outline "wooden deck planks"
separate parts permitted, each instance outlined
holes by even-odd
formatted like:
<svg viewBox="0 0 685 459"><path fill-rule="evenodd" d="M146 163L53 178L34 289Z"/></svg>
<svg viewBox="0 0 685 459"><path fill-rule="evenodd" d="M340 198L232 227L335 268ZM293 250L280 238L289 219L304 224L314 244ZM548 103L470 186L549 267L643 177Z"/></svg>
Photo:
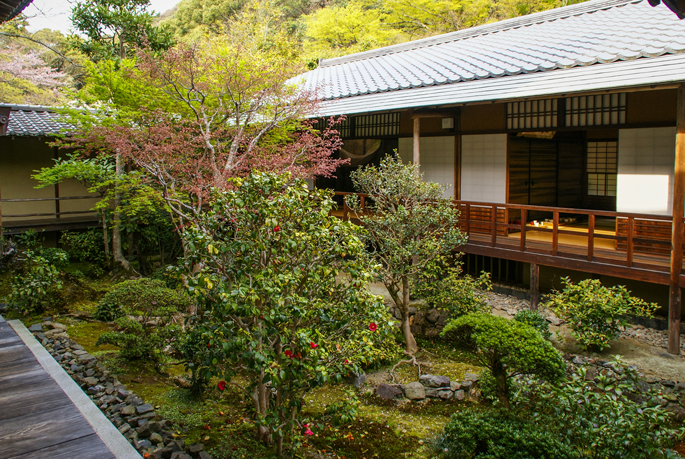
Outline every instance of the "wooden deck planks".
<svg viewBox="0 0 685 459"><path fill-rule="evenodd" d="M17 334L4 320L0 321L0 459L18 458L27 459L76 459L85 458L112 459L116 457L96 434L92 427L58 384L49 375Z"/></svg>

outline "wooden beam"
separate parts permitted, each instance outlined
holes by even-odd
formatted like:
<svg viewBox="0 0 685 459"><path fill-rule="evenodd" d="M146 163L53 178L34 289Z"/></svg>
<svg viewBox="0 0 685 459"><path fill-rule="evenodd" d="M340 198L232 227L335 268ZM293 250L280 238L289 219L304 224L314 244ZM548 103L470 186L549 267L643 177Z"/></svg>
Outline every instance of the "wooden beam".
<svg viewBox="0 0 685 459"><path fill-rule="evenodd" d="M683 259L683 221L685 210L685 84L681 83L678 89L677 112L677 126L674 181L673 198L673 218L671 248L670 283L668 352L674 354L680 354L681 295L681 289L679 283Z"/></svg>
<svg viewBox="0 0 685 459"><path fill-rule="evenodd" d="M420 118L416 117L413 124L413 164L420 164Z"/></svg>
<svg viewBox="0 0 685 459"><path fill-rule="evenodd" d="M538 309L539 297L539 265L536 263L530 263L530 305L531 309L536 310Z"/></svg>

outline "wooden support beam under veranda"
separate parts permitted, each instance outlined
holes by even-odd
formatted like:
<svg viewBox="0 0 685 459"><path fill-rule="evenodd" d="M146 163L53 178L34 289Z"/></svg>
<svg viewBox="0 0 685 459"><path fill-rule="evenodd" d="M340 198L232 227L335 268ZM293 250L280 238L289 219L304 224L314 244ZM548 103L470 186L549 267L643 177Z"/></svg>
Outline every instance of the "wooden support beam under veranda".
<svg viewBox="0 0 685 459"><path fill-rule="evenodd" d="M681 297L681 289L679 283L679 279L682 270L683 252L683 235L684 229L683 220L685 212L685 83L680 83L677 94L677 125L673 198L673 217L671 247L670 282L668 351L673 354L680 354Z"/></svg>

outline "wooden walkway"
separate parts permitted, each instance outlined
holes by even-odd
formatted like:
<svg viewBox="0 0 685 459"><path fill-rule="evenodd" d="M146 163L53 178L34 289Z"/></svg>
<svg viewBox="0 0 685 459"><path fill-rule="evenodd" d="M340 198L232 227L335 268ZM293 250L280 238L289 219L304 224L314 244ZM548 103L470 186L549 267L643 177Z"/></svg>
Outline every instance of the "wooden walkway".
<svg viewBox="0 0 685 459"><path fill-rule="evenodd" d="M63 389L39 362L34 353L10 325L0 315L0 459L12 458L51 459L78 459L82 458L103 459L116 459L117 457L96 433L93 427Z"/></svg>

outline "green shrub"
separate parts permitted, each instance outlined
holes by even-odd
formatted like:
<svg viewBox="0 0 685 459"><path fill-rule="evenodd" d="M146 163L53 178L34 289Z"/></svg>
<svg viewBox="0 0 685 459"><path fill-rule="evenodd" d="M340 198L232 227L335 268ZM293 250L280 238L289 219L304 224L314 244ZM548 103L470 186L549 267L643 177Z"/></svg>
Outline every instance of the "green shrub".
<svg viewBox="0 0 685 459"><path fill-rule="evenodd" d="M620 285L608 288L602 285L599 280L587 279L574 285L567 276L563 279L564 287L561 292L555 292L543 306L553 310L560 317L567 321L575 338L584 349L599 351L609 346L610 341L615 340L620 334L621 330L627 323L628 316L635 316L652 317L658 305L654 303L649 304L638 298L632 297L626 287Z"/></svg>
<svg viewBox="0 0 685 459"><path fill-rule="evenodd" d="M551 337L551 333L549 330L549 324L545 317L537 311L522 309L514 315L513 320L526 324L536 329L544 339L549 340Z"/></svg>
<svg viewBox="0 0 685 459"><path fill-rule="evenodd" d="M594 378L586 378L587 367L578 369L566 383L557 386L544 383L528 385L530 399L524 400L524 408L537 423L545 425L565 438L565 442L575 449L579 458L627 459L681 457L665 448L671 447L677 438L682 438L685 429L671 427L672 415L661 408L656 395L644 389L637 370L616 360L611 366L611 370L599 374Z"/></svg>
<svg viewBox="0 0 685 459"><path fill-rule="evenodd" d="M72 260L76 261L92 263L101 267L106 265L107 261L105 256L104 247L103 233L101 229L93 228L85 231L64 231L60 238L60 243L65 246Z"/></svg>
<svg viewBox="0 0 685 459"><path fill-rule="evenodd" d="M463 410L453 414L446 426L438 442L442 457L448 459L576 459L570 448L559 440L559 436L552 432L545 426L539 426L531 422L525 421L507 412L492 410L481 412Z"/></svg>
<svg viewBox="0 0 685 459"><path fill-rule="evenodd" d="M98 339L96 344L110 344L121 348L121 356L127 359L132 360L147 358L155 362L161 362L165 347L175 345L181 335L181 328L173 322L173 316L179 312L178 303L171 301L140 301L134 305L128 307L129 312L135 315L120 317L115 320L116 331L103 333Z"/></svg>
<svg viewBox="0 0 685 459"><path fill-rule="evenodd" d="M561 354L533 328L526 324L487 314L469 314L449 322L442 331L442 336L475 355L483 366L489 369L495 381L495 392L498 400L508 409L510 405L511 388L511 379L519 375L533 375L549 381L556 381L564 377L566 365Z"/></svg>
<svg viewBox="0 0 685 459"><path fill-rule="evenodd" d="M490 291L492 287L489 273L483 272L479 278L474 278L468 275L462 277L462 271L460 262L451 268L445 258L441 257L429 266L417 279L415 293L419 296L425 298L430 306L446 311L453 317L458 317L469 313L488 312L485 297L478 291Z"/></svg>
<svg viewBox="0 0 685 459"><path fill-rule="evenodd" d="M52 295L63 286L60 270L38 251L28 250L24 254L24 259L17 271L11 278L11 289L8 299L22 314L26 315L33 312L39 312L45 309L47 302ZM61 265L67 262L66 252L56 250L49 253L53 261Z"/></svg>
<svg viewBox="0 0 685 459"><path fill-rule="evenodd" d="M103 296L98 304L95 316L98 320L109 321L114 320L126 314L135 315L141 315L141 311L149 307L166 308L173 308L179 311L185 311L191 304L191 299L183 292L167 288L163 281L144 278L120 282L113 289Z"/></svg>

